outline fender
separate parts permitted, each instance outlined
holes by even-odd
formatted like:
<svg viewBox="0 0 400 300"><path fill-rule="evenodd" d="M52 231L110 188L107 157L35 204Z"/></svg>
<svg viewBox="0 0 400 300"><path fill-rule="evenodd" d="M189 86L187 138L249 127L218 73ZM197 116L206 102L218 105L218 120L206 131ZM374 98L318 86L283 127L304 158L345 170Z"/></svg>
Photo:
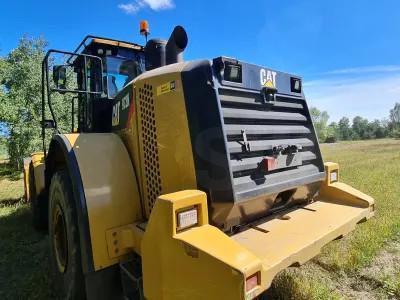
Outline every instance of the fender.
<svg viewBox="0 0 400 300"><path fill-rule="evenodd" d="M30 199L44 192L44 152L35 152L30 155L30 157L24 158L24 168L23 166L24 184L25 198L28 203L33 199ZM31 195L31 190L36 191L36 195ZM30 187L30 183L34 183L34 188ZM30 178L31 175L34 178ZM31 167L32 169L32 174L31 171Z"/></svg>
<svg viewBox="0 0 400 300"><path fill-rule="evenodd" d="M106 232L113 228L130 224L141 219L142 215L138 185L135 173L127 151L122 141L115 133L91 133L89 134L59 134L54 136L51 142L46 160L45 180L47 190L50 185L52 175L61 168L66 168L72 181L74 200L76 205L81 249L82 265L84 274L96 272L116 264L123 258L123 252L121 256L109 255L107 247Z"/></svg>

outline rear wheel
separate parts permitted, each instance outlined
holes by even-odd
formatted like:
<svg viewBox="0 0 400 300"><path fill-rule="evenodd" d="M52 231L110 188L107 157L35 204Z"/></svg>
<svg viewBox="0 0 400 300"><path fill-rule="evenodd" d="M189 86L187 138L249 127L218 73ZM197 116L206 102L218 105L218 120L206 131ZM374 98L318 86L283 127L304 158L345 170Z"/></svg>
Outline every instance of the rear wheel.
<svg viewBox="0 0 400 300"><path fill-rule="evenodd" d="M82 270L80 250L76 212L74 200L72 194L72 184L67 172L63 170L55 173L52 178L49 193L49 216L48 220L49 226L50 261L52 289L55 296L60 299L85 299L85 293L84 278Z"/></svg>

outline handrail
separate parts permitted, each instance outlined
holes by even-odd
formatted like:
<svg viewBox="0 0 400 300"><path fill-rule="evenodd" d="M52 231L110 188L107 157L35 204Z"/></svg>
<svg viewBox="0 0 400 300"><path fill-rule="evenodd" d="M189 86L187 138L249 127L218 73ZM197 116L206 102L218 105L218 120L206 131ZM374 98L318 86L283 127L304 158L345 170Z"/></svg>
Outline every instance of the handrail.
<svg viewBox="0 0 400 300"><path fill-rule="evenodd" d="M87 59L94 59L99 61L100 69L100 74L104 73L103 72L103 64L101 58L97 56L86 54L79 54L75 52L71 52L53 49L49 49L42 61L42 136L43 152L46 157L46 146L45 139L46 135L45 128L45 116L46 96L47 98L47 104L49 108L52 118L54 122L54 129L59 133L57 124L57 120L52 104L51 99L51 95L53 92L64 93L85 94L86 98L90 95L100 95L104 92L103 80L100 80L100 92L93 92L88 90L87 81ZM49 76L49 65L48 61L51 54L55 53L79 57L83 57L85 66L84 65L85 86L85 90L79 90L52 88L50 87ZM66 62L71 65L69 62L70 58Z"/></svg>

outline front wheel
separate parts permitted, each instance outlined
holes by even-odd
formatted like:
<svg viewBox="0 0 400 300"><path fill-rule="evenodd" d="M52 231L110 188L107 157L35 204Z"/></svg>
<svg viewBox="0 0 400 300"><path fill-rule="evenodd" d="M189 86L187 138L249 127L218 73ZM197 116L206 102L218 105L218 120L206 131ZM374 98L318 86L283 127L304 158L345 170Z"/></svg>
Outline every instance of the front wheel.
<svg viewBox="0 0 400 300"><path fill-rule="evenodd" d="M48 216L49 228L50 260L51 281L53 294L59 299L85 299L85 293L84 278L82 270L80 248L75 203L73 198L71 181L66 171L62 170L55 173L52 178L49 193L49 218Z"/></svg>

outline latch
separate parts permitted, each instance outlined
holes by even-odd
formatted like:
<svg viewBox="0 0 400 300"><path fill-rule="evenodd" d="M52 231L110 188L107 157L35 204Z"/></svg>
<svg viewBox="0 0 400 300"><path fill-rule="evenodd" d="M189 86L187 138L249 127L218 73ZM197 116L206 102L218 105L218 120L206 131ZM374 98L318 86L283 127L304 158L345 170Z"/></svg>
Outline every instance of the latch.
<svg viewBox="0 0 400 300"><path fill-rule="evenodd" d="M295 154L301 150L303 146L299 145L292 144L290 145L285 146L281 145L275 146L272 148L272 153L274 157L276 157L280 155L291 155Z"/></svg>
<svg viewBox="0 0 400 300"><path fill-rule="evenodd" d="M264 173L280 169L291 167L300 166L302 163L302 158L299 150L303 149L301 145L297 145L291 144L293 145L279 145L272 147L272 155L264 157L259 164L259 170Z"/></svg>
<svg viewBox="0 0 400 300"><path fill-rule="evenodd" d="M276 102L276 97L277 89L272 87L268 87L264 86L261 90L261 93L264 103L269 104L275 104Z"/></svg>
<svg viewBox="0 0 400 300"><path fill-rule="evenodd" d="M239 142L242 146L242 151L245 152L250 152L251 150L250 144L247 139L246 131L244 129L240 131L242 132L241 133L243 141L242 143L240 142Z"/></svg>

